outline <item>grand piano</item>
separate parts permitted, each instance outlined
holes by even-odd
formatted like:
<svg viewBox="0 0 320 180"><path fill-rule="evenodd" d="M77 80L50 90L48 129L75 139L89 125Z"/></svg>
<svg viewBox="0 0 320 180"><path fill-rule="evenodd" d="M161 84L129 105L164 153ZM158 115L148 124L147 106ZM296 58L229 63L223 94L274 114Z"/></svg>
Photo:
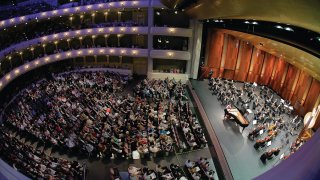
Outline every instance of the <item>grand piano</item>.
<svg viewBox="0 0 320 180"><path fill-rule="evenodd" d="M243 127L242 131L242 133L244 129L249 125L249 121L245 119L243 115L239 110L238 108L233 108L229 109L225 109L225 118L235 121L236 123L242 127Z"/></svg>

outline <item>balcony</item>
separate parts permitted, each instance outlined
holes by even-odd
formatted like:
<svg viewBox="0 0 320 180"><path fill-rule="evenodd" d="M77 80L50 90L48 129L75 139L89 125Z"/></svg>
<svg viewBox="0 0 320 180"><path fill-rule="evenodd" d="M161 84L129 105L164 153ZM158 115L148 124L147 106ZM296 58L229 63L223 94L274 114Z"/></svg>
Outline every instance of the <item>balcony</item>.
<svg viewBox="0 0 320 180"><path fill-rule="evenodd" d="M37 67L46 65L50 63L78 57L89 56L107 55L114 56L119 56L142 57L147 57L148 55L148 50L146 49L130 48L87 48L89 49L85 49L73 50L54 54L35 59L35 60L26 63L16 68L15 68L5 75L0 81L0 90L1 90L9 83L17 77L29 71L37 68Z"/></svg>

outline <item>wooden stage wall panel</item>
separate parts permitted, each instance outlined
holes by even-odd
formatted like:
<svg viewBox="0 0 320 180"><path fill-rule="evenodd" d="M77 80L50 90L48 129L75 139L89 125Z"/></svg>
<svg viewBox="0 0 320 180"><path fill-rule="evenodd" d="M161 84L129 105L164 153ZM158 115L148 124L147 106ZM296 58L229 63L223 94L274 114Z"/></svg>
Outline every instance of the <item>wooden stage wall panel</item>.
<svg viewBox="0 0 320 180"><path fill-rule="evenodd" d="M219 70L221 63L222 54L224 42L224 33L221 33L217 31L213 30L214 31L210 31L207 33L211 33L209 37L208 35L208 42L210 42L208 58L207 65L208 67L213 68L214 72L214 77L217 77L219 73Z"/></svg>
<svg viewBox="0 0 320 180"><path fill-rule="evenodd" d="M309 91L306 98L304 106L307 113L308 112L309 112L313 110L314 106L316 103L320 95L320 84L318 80L317 82L317 80L313 78L312 81Z"/></svg>
<svg viewBox="0 0 320 180"><path fill-rule="evenodd" d="M229 35L228 36L227 52L224 67L224 69L233 70L235 70L236 65L237 61L238 54L239 48L239 41L236 37Z"/></svg>
<svg viewBox="0 0 320 180"><path fill-rule="evenodd" d="M254 52L253 52L250 64L250 68L248 73L246 81L249 82L257 82L258 78L259 79L262 68L264 58L265 54L265 52L255 48Z"/></svg>
<svg viewBox="0 0 320 180"><path fill-rule="evenodd" d="M245 42L246 41L241 41L240 44L241 48L240 49L241 53L239 52L240 58L238 58L237 65L239 67L236 67L234 79L240 81L245 81L250 67L250 65L252 54L253 47L252 44Z"/></svg>
<svg viewBox="0 0 320 180"><path fill-rule="evenodd" d="M288 64L287 62L282 59L277 60L279 61L276 68L277 68L276 71L274 78L271 84L271 88L276 92L279 94L280 94L282 86L281 86L282 84L281 83L283 78L285 78L286 74L286 68Z"/></svg>
<svg viewBox="0 0 320 180"><path fill-rule="evenodd" d="M294 85L295 79L298 73L299 73L298 69L294 66L290 64L289 65L287 75L286 75L282 90L281 91L280 95L285 99L289 99L290 97L291 92L292 94L292 89Z"/></svg>
<svg viewBox="0 0 320 180"><path fill-rule="evenodd" d="M275 66L276 58L275 56L268 53L267 54L266 52L263 66L263 70L260 76L258 83L262 85L268 85L271 79L272 74L274 66Z"/></svg>
<svg viewBox="0 0 320 180"><path fill-rule="evenodd" d="M291 99L291 102L294 106L297 111L300 115L304 115L306 113L305 110L304 103L305 99L304 98L305 94L307 94L310 88L311 80L312 82L312 77L305 72L303 70L300 74L294 93Z"/></svg>

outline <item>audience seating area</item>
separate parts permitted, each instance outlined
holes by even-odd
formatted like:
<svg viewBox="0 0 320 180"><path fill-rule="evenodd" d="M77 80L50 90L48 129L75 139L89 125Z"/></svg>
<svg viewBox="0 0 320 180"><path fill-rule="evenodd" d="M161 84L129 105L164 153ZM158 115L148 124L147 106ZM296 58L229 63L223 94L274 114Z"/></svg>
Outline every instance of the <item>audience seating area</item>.
<svg viewBox="0 0 320 180"><path fill-rule="evenodd" d="M296 136L298 131L302 126L302 119L298 115L294 116L293 113L293 108L288 101L283 100L279 97L270 89L264 86L258 86L257 84L243 83L242 87L241 87L231 80L227 80L218 78L210 78L209 85L213 95L217 95L218 99L221 103L221 104L227 108L237 108L246 119L251 119L250 114L254 114L250 124L254 124L248 135L248 139L255 141L254 148L258 151L265 151L260 158L263 163L266 163L266 160L278 155L281 150L290 143L290 136ZM286 158L295 151L303 144L302 140L298 139L292 143L289 153L283 151L283 158ZM281 146L266 150L276 139L281 142Z"/></svg>
<svg viewBox="0 0 320 180"><path fill-rule="evenodd" d="M211 169L209 161L205 158L200 157L197 161L194 161L188 160L185 162L185 166L190 174L194 180L198 180L203 179L203 180L208 179L214 179L214 177L215 171Z"/></svg>
<svg viewBox="0 0 320 180"><path fill-rule="evenodd" d="M5 112L5 125L38 141L46 148L51 147L53 151L61 151L83 157L94 158L112 159L117 158L138 159L146 157L168 156L178 152L193 150L205 147L207 142L202 128L189 106L188 98L185 93L185 85L174 80L150 80L146 79L138 83L131 92L127 90L129 77L111 72L91 72L83 71L69 72L58 74L52 74L52 77L34 83L22 91L9 106Z"/></svg>
<svg viewBox="0 0 320 180"><path fill-rule="evenodd" d="M9 132L10 131L3 126L0 129L0 137L1 143L0 150L1 152L0 157L8 163L15 169L21 172L29 177L33 179L83 179L84 173L84 166L75 161L71 162L61 158L57 158L46 155L43 151L35 150L32 146L26 145L21 142Z"/></svg>
<svg viewBox="0 0 320 180"><path fill-rule="evenodd" d="M163 167L159 165L154 169L152 169L148 167L139 168L134 166L129 166L128 170L128 174L131 180L132 179L148 179L152 180L161 179L168 179L166 180L173 179L185 180L187 179L185 174L182 168L179 166L175 164L170 164L170 166L163 166Z"/></svg>

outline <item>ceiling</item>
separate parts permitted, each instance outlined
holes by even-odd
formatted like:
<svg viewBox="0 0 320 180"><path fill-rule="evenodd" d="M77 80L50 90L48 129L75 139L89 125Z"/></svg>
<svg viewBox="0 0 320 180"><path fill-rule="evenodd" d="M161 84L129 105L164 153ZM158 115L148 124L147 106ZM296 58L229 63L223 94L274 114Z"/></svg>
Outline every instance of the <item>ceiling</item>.
<svg viewBox="0 0 320 180"><path fill-rule="evenodd" d="M187 7L186 10L188 14L197 19L210 19L214 18L219 19L252 19L259 20L276 22L293 25L307 29L317 32L320 32L320 0L161 0L165 5L172 8Z"/></svg>
<svg viewBox="0 0 320 180"><path fill-rule="evenodd" d="M308 53L299 49L280 42L273 40L254 35L230 30L223 29L219 29L219 31L228 34L232 35L236 37L245 41L247 41L254 45L255 47L262 50L279 57L281 56L284 60L297 67L305 71L313 77L317 79L318 80L320 80L320 59ZM263 45L262 47L260 44L261 42Z"/></svg>
<svg viewBox="0 0 320 180"><path fill-rule="evenodd" d="M257 20L275 22L300 27L320 33L320 0L161 0L163 4L170 8L183 9L193 18L201 20L210 19L238 19ZM258 48L276 56L282 56L286 61L307 72L316 79L320 80L320 59L304 51L283 43L255 35L230 30L220 29L226 33L230 34L253 44ZM263 46L260 45L261 42Z"/></svg>

